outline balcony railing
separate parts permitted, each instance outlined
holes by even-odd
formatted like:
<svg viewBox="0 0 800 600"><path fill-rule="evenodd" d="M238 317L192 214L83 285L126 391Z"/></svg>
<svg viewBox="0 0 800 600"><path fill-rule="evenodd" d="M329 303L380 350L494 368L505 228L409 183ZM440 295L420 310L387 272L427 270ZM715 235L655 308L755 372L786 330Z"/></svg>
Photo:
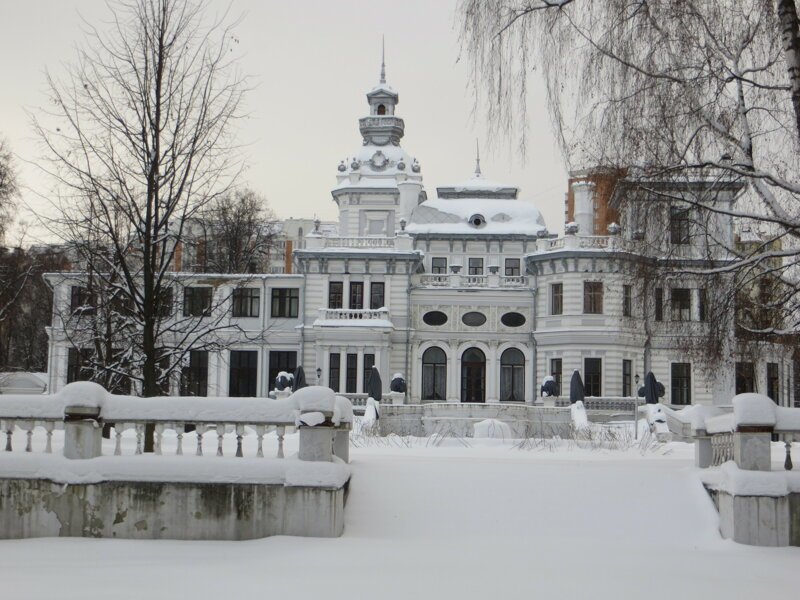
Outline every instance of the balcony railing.
<svg viewBox="0 0 800 600"><path fill-rule="evenodd" d="M419 276L419 286L429 288L526 288L529 284L528 276L501 276L496 274L488 275L433 274L424 274Z"/></svg>
<svg viewBox="0 0 800 600"><path fill-rule="evenodd" d="M387 308L371 309L341 309L319 308L320 319L327 321L378 320L389 321L389 311Z"/></svg>
<svg viewBox="0 0 800 600"><path fill-rule="evenodd" d="M324 240L324 248L395 248L395 237L326 237Z"/></svg>

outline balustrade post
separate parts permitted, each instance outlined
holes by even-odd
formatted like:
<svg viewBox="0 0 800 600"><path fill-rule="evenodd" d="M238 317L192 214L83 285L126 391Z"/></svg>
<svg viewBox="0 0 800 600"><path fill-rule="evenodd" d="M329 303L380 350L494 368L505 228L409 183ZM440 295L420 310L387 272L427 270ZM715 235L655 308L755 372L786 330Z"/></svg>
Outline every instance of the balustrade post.
<svg viewBox="0 0 800 600"><path fill-rule="evenodd" d="M785 453L784 469L790 472L793 468L793 464L791 454L792 441L791 438L784 441L785 447Z"/></svg>
<svg viewBox="0 0 800 600"><path fill-rule="evenodd" d="M333 425L330 414L325 414L325 420L321 423L311 426L302 424L298 427L299 437L299 449L298 456L300 460L324 462L332 462L333 450ZM301 424L303 418L301 413Z"/></svg>
<svg viewBox="0 0 800 600"><path fill-rule="evenodd" d="M699 468L707 468L713 465L713 452L711 438L705 429L698 429L695 433L694 453L695 455L695 466Z"/></svg>
<svg viewBox="0 0 800 600"><path fill-rule="evenodd" d="M349 439L349 428L342 427L335 430L333 442L333 454L346 463L349 463L349 448L350 444Z"/></svg>
<svg viewBox="0 0 800 600"><path fill-rule="evenodd" d="M740 425L734 434L734 459L738 467L743 470L766 471L771 471L771 442L773 426L746 426Z"/></svg>
<svg viewBox="0 0 800 600"><path fill-rule="evenodd" d="M102 424L99 407L69 406L65 408L64 427L65 431L63 455L66 459L88 459L101 456L102 434Z"/></svg>

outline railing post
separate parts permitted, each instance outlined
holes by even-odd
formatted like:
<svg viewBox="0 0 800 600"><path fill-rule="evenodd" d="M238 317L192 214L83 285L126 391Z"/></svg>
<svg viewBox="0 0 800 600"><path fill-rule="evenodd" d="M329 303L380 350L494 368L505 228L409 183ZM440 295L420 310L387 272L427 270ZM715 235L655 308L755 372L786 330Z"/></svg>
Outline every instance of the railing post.
<svg viewBox="0 0 800 600"><path fill-rule="evenodd" d="M734 435L734 459L738 468L745 470L766 471L771 471L771 439L773 430L773 426L749 426L739 425Z"/></svg>
<svg viewBox="0 0 800 600"><path fill-rule="evenodd" d="M695 458L695 466L699 468L707 468L713 465L713 453L711 441L711 438L705 429L697 429L695 432L695 442L694 446Z"/></svg>
<svg viewBox="0 0 800 600"><path fill-rule="evenodd" d="M332 462L333 450L333 424L331 420L331 414L321 413L325 416L323 422L311 425L305 424L303 413L300 418L301 425L298 427L299 437L299 447L298 456L300 460L309 461L328 462ZM305 413L308 417L316 411L310 413Z"/></svg>
<svg viewBox="0 0 800 600"><path fill-rule="evenodd" d="M346 463L349 463L349 445L350 447L349 436L350 431L348 427L340 427L335 430L333 441L333 455L334 455Z"/></svg>
<svg viewBox="0 0 800 600"><path fill-rule="evenodd" d="M102 434L102 424L99 407L73 406L67 406L65 410L64 425L65 433L63 455L69 459L88 459L101 456Z"/></svg>

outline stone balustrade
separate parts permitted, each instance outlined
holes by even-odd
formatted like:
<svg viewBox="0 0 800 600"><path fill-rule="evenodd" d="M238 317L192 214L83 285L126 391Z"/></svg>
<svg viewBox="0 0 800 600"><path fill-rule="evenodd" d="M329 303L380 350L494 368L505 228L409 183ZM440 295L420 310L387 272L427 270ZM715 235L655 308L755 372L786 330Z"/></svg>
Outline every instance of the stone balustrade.
<svg viewBox="0 0 800 600"><path fill-rule="evenodd" d="M389 309L384 307L377 309L356 309L346 308L339 309L319 308L319 319L326 321L340 321L363 320L376 320L389 321Z"/></svg>
<svg viewBox="0 0 800 600"><path fill-rule="evenodd" d="M684 435L687 429L692 430L695 447L695 465L703 470L701 478L719 512L721 535L740 543L763 546L800 546L800 527L791 525L800 521L800 475L794 469L791 453L792 443L800 437L800 409L777 406L768 396L750 393L734 396L731 407L691 406L679 411L663 407L670 429ZM783 470L773 470L772 453L775 438L784 444Z"/></svg>
<svg viewBox="0 0 800 600"><path fill-rule="evenodd" d="M527 276L502 276L495 273L491 273L487 275L465 275L457 273L451 274L424 274L419 276L418 283L419 287L435 288L527 288L529 284L529 280Z"/></svg>
<svg viewBox="0 0 800 600"><path fill-rule="evenodd" d="M96 383L80 382L68 385L57 394L38 396L0 395L0 419L6 440L0 471L0 538L61 537L110 537L136 539L237 540L282 535L329 537L342 535L348 482L349 433L352 422L352 404L327 388L308 386L283 399L172 397L142 398L109 394ZM298 455L284 458L284 436L290 427L298 429ZM277 434L277 458L264 458L264 435L271 430ZM135 449L126 452L121 437L131 429L135 434ZM24 431L25 451L15 451L14 435ZM144 438L153 435L153 453L143 453ZM203 440L210 436L216 442L205 457ZM103 444L104 425L116 439ZM257 446L242 444L246 435L254 435ZM166 433L173 435L168 457L165 449ZM37 442L35 433L43 429L47 443ZM61 453L53 451L56 440L64 440ZM185 444L185 436L192 436L191 444ZM53 433L63 428L63 437Z"/></svg>
<svg viewBox="0 0 800 600"><path fill-rule="evenodd" d="M0 428L6 437L5 452L14 452L13 438L16 430L25 432L25 452L34 452L34 433L41 429L45 437L43 453L53 454L53 431L63 429L63 455L68 458L87 459L102 455L102 432L104 424L114 433L114 456L123 455L122 436L127 431L134 431L136 436L135 455L143 454L146 431L152 428L154 456L162 455L164 436L169 433L174 437L174 454L181 456L188 450L186 436L193 437L191 453L202 457L206 450L204 443L210 436L214 439L215 455L222 458L227 436L236 437L235 457L244 457L243 438L254 434L257 444L254 457L264 458L263 439L268 432L275 432L278 441L277 458L284 458L284 439L287 428L302 427L302 414L306 412L293 396L280 400L265 398L216 398L174 397L142 398L109 394L100 386L86 381L67 385L60 394L40 396L0 396ZM331 396L330 410L321 411L325 416L320 436L338 438L337 445L342 448L343 459L347 461L346 442L352 422L352 404L345 398Z"/></svg>

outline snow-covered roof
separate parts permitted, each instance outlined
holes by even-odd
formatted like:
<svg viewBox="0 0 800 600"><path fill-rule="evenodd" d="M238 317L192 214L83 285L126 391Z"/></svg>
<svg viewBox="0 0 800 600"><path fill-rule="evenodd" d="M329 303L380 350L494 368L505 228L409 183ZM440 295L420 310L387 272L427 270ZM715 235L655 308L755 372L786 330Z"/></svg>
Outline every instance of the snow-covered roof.
<svg viewBox="0 0 800 600"><path fill-rule="evenodd" d="M534 236L546 228L544 220L539 210L530 202L515 200L476 198L444 199L439 198L426 201L414 208L405 231L414 234L428 234L432 233L455 234L498 235L506 234L529 235ZM477 215L481 216L478 227L470 220Z"/></svg>
<svg viewBox="0 0 800 600"><path fill-rule="evenodd" d="M393 96L398 96L398 92L393 89L389 84L385 83L380 83L374 87L370 91L367 95L370 96L380 93L385 93L389 94Z"/></svg>
<svg viewBox="0 0 800 600"><path fill-rule="evenodd" d="M437 188L437 194L439 198L445 198L449 199L460 198L511 199L516 199L519 191L517 187L513 185L494 181L484 178L477 169L475 174L467 180L451 185Z"/></svg>

